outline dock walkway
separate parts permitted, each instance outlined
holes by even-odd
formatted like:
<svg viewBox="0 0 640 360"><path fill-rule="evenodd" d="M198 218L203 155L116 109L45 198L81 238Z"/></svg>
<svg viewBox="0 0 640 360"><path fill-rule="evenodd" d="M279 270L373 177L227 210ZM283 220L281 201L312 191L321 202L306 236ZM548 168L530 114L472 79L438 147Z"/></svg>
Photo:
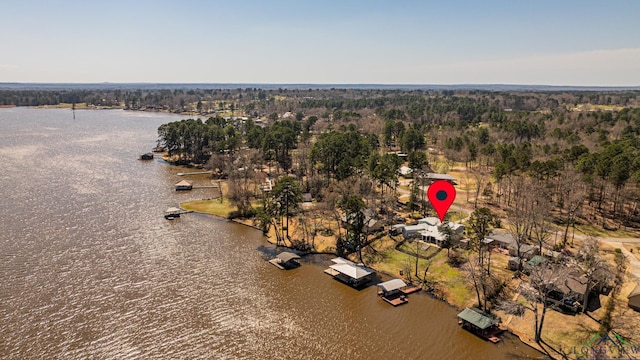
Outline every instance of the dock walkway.
<svg viewBox="0 0 640 360"><path fill-rule="evenodd" d="M187 172L183 173L183 172L175 174L178 176L194 175L207 174L212 174L212 172L210 171L200 171L196 172Z"/></svg>
<svg viewBox="0 0 640 360"><path fill-rule="evenodd" d="M408 302L408 298L406 296L402 295L401 296L390 298L382 296L381 297L383 300L390 304L394 306L398 306L404 304L405 304Z"/></svg>

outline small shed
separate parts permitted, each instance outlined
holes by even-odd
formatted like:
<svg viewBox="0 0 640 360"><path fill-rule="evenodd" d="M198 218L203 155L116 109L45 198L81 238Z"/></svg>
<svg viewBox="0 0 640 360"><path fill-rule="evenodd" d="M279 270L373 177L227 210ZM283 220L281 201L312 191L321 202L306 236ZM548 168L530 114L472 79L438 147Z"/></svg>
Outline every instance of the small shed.
<svg viewBox="0 0 640 360"><path fill-rule="evenodd" d="M192 190L193 186L191 182L186 180L183 180L175 184L175 190L177 191L181 191Z"/></svg>
<svg viewBox="0 0 640 360"><path fill-rule="evenodd" d="M518 270L521 262L521 259L515 256L508 258L508 269L514 271Z"/></svg>
<svg viewBox="0 0 640 360"><path fill-rule="evenodd" d="M540 266L544 265L547 261L548 259L545 257L539 255L535 255L529 260L524 264L524 272L528 274L530 273L530 269Z"/></svg>
<svg viewBox="0 0 640 360"><path fill-rule="evenodd" d="M636 311L640 312L640 285L636 284L635 288L633 290L628 296L628 307Z"/></svg>

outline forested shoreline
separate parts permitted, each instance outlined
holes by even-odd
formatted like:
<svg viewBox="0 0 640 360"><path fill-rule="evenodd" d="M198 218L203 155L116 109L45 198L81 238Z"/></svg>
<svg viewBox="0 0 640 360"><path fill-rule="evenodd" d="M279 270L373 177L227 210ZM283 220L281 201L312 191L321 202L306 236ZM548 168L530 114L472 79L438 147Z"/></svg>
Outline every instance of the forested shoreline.
<svg viewBox="0 0 640 360"><path fill-rule="evenodd" d="M524 318L511 328L517 331L536 325L530 339L540 345L546 309L560 310L565 300L583 304L582 312L603 285L614 289L595 313L602 333L623 327L613 318L626 310L619 298L626 285L626 263L621 249L603 249L590 234L638 234L640 221L640 91L555 91L537 92L456 90L334 89L177 89L50 91L0 91L1 105L34 106L69 104L90 108L118 108L143 111L164 111L183 114L184 118L158 127L158 146L163 147L167 161L210 169L223 197L235 208L228 217L250 219L253 224L274 235L276 242L304 251L328 252L375 264L378 268L418 280L458 307L474 303L485 311ZM418 246L388 234L391 225L435 214L424 195L429 173L455 174L459 198L447 219L464 220L469 244L465 249L447 226L438 227L444 238L436 250L419 250ZM516 258L522 259L525 246L537 248L540 255L549 251L567 256L536 267L524 276L526 262L518 261L515 271L507 270L506 257L483 246L483 240L498 226L516 240ZM584 297L548 301L550 285L569 276L569 269L586 279ZM552 316L561 322L546 329L561 344L568 319ZM586 235L573 242L577 226ZM529 290L520 289L521 279L529 280ZM312 206L302 207L303 193ZM447 248L446 257L438 251Z"/></svg>
<svg viewBox="0 0 640 360"><path fill-rule="evenodd" d="M463 90L334 89L256 89L140 89L0 90L0 105L33 106L56 105L61 103L82 104L88 107L113 107L134 110L166 111L185 114L186 121L161 127L159 134L170 153L185 162L205 164L213 154L233 154L244 148L256 149L261 162L274 165L277 170L310 177L306 184L313 184L315 175L322 173L325 181L335 178L340 181L354 175L376 178L373 154L378 157L388 151L423 152L431 161L425 160L433 171L441 171L463 162L470 175L479 179L476 200L509 206L513 205L518 179L534 179L553 203L556 223L572 222L579 218L609 228L640 227L640 155L640 91L543 91L535 92ZM356 154L347 145L357 146Z"/></svg>
<svg viewBox="0 0 640 360"><path fill-rule="evenodd" d="M237 91L229 92L217 101L216 114L203 121L190 119L160 127L159 134L171 155L196 163L205 163L211 155L224 153L230 156L245 148L255 149L261 162L273 165L276 170L307 178L306 191L318 179L343 181L354 175L368 177L380 184L395 182L394 175L377 175L376 166L387 151L402 151L414 159L419 152L425 157L424 163L411 166L427 166L432 171L444 172L456 164L463 164L469 175L477 179L476 200L510 208L518 198L518 186L524 179L535 184L551 204L555 223L573 223L578 218L599 224L605 228L639 227L640 143L640 125L639 92L621 93L537 93L451 92L335 90L321 92L313 91ZM401 162L389 164L391 174L400 166ZM201 99L190 110L202 109Z"/></svg>

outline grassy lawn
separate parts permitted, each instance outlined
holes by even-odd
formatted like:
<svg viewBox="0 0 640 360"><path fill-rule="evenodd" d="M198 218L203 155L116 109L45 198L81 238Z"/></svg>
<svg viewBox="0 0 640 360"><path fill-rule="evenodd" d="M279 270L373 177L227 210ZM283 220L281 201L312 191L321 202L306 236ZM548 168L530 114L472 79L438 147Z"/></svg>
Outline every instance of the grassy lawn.
<svg viewBox="0 0 640 360"><path fill-rule="evenodd" d="M603 237L620 238L629 238L638 237L638 232L631 230L605 230L590 224L585 224L576 226L575 231L576 234L581 234L589 236ZM571 236L572 229L569 229L569 236Z"/></svg>
<svg viewBox="0 0 640 360"><path fill-rule="evenodd" d="M235 206L230 205L229 201L224 197L221 204L220 199L202 200L198 200L181 203L180 205L183 209L196 212L216 215L224 217L227 217L230 212L236 210Z"/></svg>
<svg viewBox="0 0 640 360"><path fill-rule="evenodd" d="M429 258L429 260L419 258L418 265L418 274L421 279L424 274L425 267L429 266L426 276L427 280L432 283L437 283L438 290L443 296L447 298L448 302L460 308L467 306L474 301L475 297L473 290L469 285L466 275L458 269L449 265L447 257L447 251L430 245L428 248L420 251L420 256ZM380 255L369 264L377 270L398 277L415 280L416 264L414 255L410 255L402 251L396 250L392 241L383 241L377 249ZM406 243L401 246L403 250L409 253L415 253L415 244ZM401 270L403 270L403 276L399 275Z"/></svg>

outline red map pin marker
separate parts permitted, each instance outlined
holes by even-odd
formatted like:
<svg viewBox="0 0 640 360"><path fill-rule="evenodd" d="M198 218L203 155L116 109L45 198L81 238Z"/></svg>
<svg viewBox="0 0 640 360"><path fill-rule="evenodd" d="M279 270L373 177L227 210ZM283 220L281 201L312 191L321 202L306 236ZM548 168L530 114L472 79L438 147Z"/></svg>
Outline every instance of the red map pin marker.
<svg viewBox="0 0 640 360"><path fill-rule="evenodd" d="M427 191L427 195L429 200L436 211L439 217L441 222L443 222L445 216L452 203L454 202L456 196L456 192L455 188L449 181L443 180L437 180L430 185Z"/></svg>

